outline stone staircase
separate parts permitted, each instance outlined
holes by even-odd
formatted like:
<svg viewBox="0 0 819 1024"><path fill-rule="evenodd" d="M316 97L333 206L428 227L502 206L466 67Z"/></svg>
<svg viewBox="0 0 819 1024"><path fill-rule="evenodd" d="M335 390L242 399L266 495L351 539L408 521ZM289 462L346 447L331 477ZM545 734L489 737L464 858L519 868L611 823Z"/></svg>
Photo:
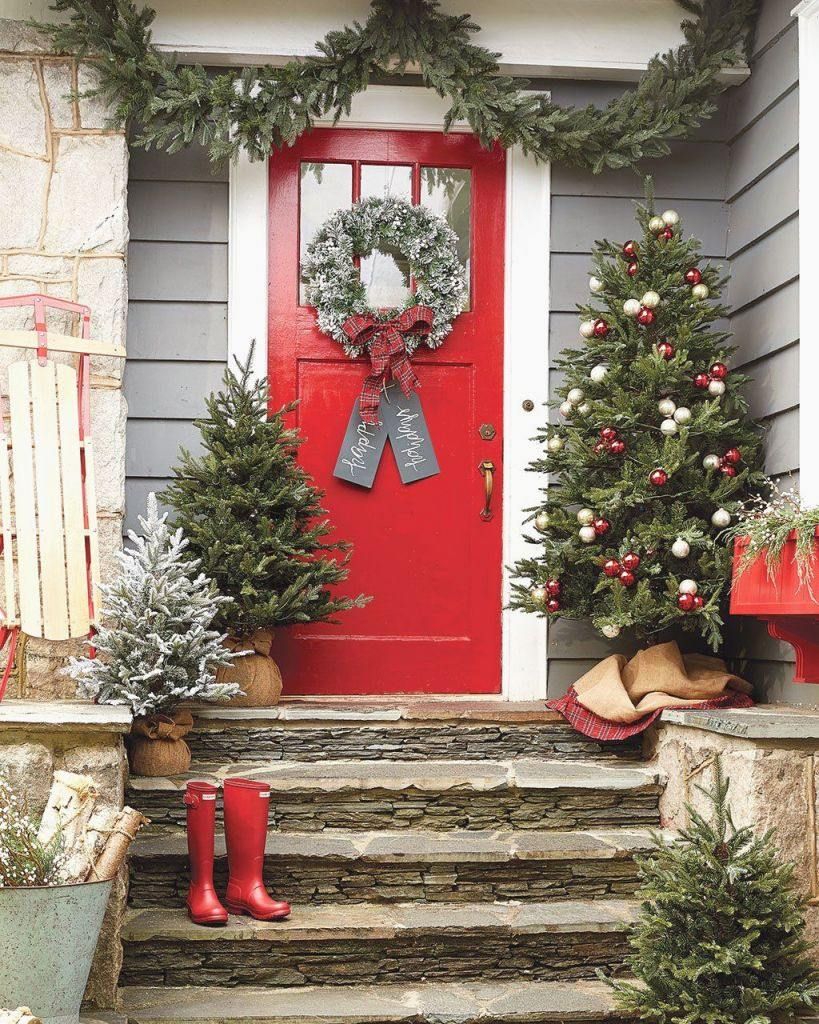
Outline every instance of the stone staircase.
<svg viewBox="0 0 819 1024"><path fill-rule="evenodd" d="M226 929L197 928L186 917L187 860L182 799L185 779L131 779L128 801L151 817L153 824L134 846L121 978L123 1010L133 1024L164 1021L371 1024L402 1022L616 1022L608 989L596 979L596 970L621 971L626 948L624 928L634 917L635 855L651 846L649 831L658 826L659 777L640 763L637 744L605 747L578 736L542 705L506 705L499 702L427 701L374 704L288 703L274 710L209 709L198 716L191 776L215 781L235 774L266 781L273 790L265 872L272 890L295 904L290 922L272 924L232 917ZM225 880L224 837L217 835L217 885Z"/></svg>

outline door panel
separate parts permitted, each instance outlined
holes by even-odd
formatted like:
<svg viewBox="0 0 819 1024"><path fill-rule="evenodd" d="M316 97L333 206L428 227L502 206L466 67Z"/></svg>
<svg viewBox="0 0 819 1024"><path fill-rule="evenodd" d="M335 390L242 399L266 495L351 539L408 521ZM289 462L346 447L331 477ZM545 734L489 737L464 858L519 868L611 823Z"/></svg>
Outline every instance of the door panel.
<svg viewBox="0 0 819 1024"><path fill-rule="evenodd" d="M501 682L501 606L503 278L505 156L502 150L483 150L472 136L318 128L270 160L270 272L269 365L272 406L299 399L295 420L306 439L299 457L326 494L325 505L337 536L354 542L354 552L344 593L366 592L375 598L365 609L346 612L338 623L291 627L277 633L276 652L289 694L390 693L412 692L499 693ZM369 366L365 360L349 360L337 343L317 330L313 309L300 304L299 255L328 214L364 195L388 193L426 203L448 219L459 235L462 256L470 271L470 303L439 350L418 349L412 361L421 382L420 395L441 474L407 485L402 483L388 442L371 491L331 476L348 418ZM362 259L362 274L381 303L398 302L409 284L405 267L390 253ZM481 521L484 485L478 466L489 458L496 465L492 520ZM481 423L492 423L498 432L491 442L479 437Z"/></svg>

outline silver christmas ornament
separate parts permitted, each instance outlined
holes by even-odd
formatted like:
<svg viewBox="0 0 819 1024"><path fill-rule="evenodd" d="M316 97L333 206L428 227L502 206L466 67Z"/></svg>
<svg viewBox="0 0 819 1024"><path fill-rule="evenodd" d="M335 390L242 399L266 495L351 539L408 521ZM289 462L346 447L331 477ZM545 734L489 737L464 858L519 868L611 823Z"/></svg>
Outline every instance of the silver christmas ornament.
<svg viewBox="0 0 819 1024"><path fill-rule="evenodd" d="M628 298L623 304L623 311L625 315L632 317L636 317L640 310L641 306L640 301L634 298Z"/></svg>
<svg viewBox="0 0 819 1024"><path fill-rule="evenodd" d="M653 309L660 305L661 299L660 295L656 291L650 290L643 295L641 301L641 305L649 309Z"/></svg>
<svg viewBox="0 0 819 1024"><path fill-rule="evenodd" d="M606 624L601 629L602 634L607 638L612 639L618 637L621 631L619 626L612 624Z"/></svg>
<svg viewBox="0 0 819 1024"><path fill-rule="evenodd" d="M548 450L553 453L560 452L564 446L564 442L562 438L558 436L554 436L548 439L547 446Z"/></svg>
<svg viewBox="0 0 819 1024"><path fill-rule="evenodd" d="M689 423L693 417L690 409L686 407L680 407L673 413L673 417L679 425L685 425Z"/></svg>
<svg viewBox="0 0 819 1024"><path fill-rule="evenodd" d="M568 393L566 397L567 401L573 405L579 405L583 400L585 396L583 390L579 388L572 388Z"/></svg>
<svg viewBox="0 0 819 1024"><path fill-rule="evenodd" d="M712 514L711 519L712 525L718 528L725 528L731 524L731 515L725 508L719 508Z"/></svg>
<svg viewBox="0 0 819 1024"><path fill-rule="evenodd" d="M588 544L594 543L597 539L597 534L593 526L582 526L578 532L578 536L583 543Z"/></svg>
<svg viewBox="0 0 819 1024"><path fill-rule="evenodd" d="M582 416L586 416L590 414L591 410L591 406L586 402L582 402L577 408L578 414Z"/></svg>
<svg viewBox="0 0 819 1024"><path fill-rule="evenodd" d="M608 367L604 364L597 364L590 372L590 378L593 383L601 383L605 378L608 372Z"/></svg>
<svg viewBox="0 0 819 1024"><path fill-rule="evenodd" d="M683 538L678 538L672 543L671 550L673 556L680 559L685 558L690 554L690 545Z"/></svg>
<svg viewBox="0 0 819 1024"><path fill-rule="evenodd" d="M559 411L560 415L567 418L571 416L574 412L574 406L570 403L568 401L564 401L559 407Z"/></svg>
<svg viewBox="0 0 819 1024"><path fill-rule="evenodd" d="M678 589L678 592L682 594L687 594L696 595L698 588L696 581L689 579L685 579L680 582Z"/></svg>
<svg viewBox="0 0 819 1024"><path fill-rule="evenodd" d="M648 223L649 232L650 231L655 234L663 230L665 223L660 215L656 215L651 217Z"/></svg>
<svg viewBox="0 0 819 1024"><path fill-rule="evenodd" d="M602 281L593 275L589 280L589 289L592 293L597 294L602 291L604 286Z"/></svg>
<svg viewBox="0 0 819 1024"><path fill-rule="evenodd" d="M579 327L579 332L582 337L589 339L594 336L594 320L584 320Z"/></svg>
<svg viewBox="0 0 819 1024"><path fill-rule="evenodd" d="M709 471L713 471L719 468L721 461L718 455L714 454L707 454L702 461L703 468Z"/></svg>
<svg viewBox="0 0 819 1024"><path fill-rule="evenodd" d="M665 211L660 215L665 226L673 227L679 224L680 220L680 216L677 211L670 209Z"/></svg>
<svg viewBox="0 0 819 1024"><path fill-rule="evenodd" d="M725 394L726 388L724 381L717 379L709 381L708 391L712 396L719 397Z"/></svg>
<svg viewBox="0 0 819 1024"><path fill-rule="evenodd" d="M677 408L675 402L669 398L663 398L658 403L658 411L665 417L673 416Z"/></svg>
<svg viewBox="0 0 819 1024"><path fill-rule="evenodd" d="M674 419L669 418L662 421L660 428L662 433L667 436L672 436L678 433L678 426Z"/></svg>
<svg viewBox="0 0 819 1024"><path fill-rule="evenodd" d="M534 522L535 528L542 533L547 531L549 526L549 516L547 512L543 511L537 513Z"/></svg>
<svg viewBox="0 0 819 1024"><path fill-rule="evenodd" d="M692 297L696 300L701 301L707 299L710 294L709 288L703 282L692 286Z"/></svg>
<svg viewBox="0 0 819 1024"><path fill-rule="evenodd" d="M593 521L595 517L595 514L593 510L588 508L582 508L577 512L576 516L578 523L582 525L590 525Z"/></svg>

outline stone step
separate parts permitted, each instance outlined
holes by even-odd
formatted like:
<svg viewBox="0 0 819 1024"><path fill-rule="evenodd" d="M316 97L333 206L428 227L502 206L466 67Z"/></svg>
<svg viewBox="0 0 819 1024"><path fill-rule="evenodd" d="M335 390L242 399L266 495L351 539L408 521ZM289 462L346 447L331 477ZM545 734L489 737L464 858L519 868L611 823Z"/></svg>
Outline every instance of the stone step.
<svg viewBox="0 0 819 1024"><path fill-rule="evenodd" d="M187 738L195 758L200 761L239 762L283 760L313 762L344 758L363 760L494 760L518 757L535 757L562 760L572 759L639 760L642 752L639 736L624 742L602 743L577 734L560 715L547 709L543 702L513 703L495 700L412 700L372 701L356 697L355 702L287 701L273 708L254 709L234 708L217 705L195 710L195 728Z"/></svg>
<svg viewBox="0 0 819 1024"><path fill-rule="evenodd" d="M365 985L427 981L567 981L594 977L597 969L620 971L627 951L626 926L635 918L636 904L621 900L511 904L351 904L299 908L287 922L266 923L234 916L224 928L197 927L182 910L132 910L127 913L122 932L124 957L120 984L145 986L236 986Z"/></svg>
<svg viewBox="0 0 819 1024"><path fill-rule="evenodd" d="M271 891L282 894L295 905L417 901L440 902L468 902L506 900L535 901L621 897L633 893L639 883L634 855L653 848L650 832L618 830L579 832L361 832L330 830L319 834L269 832L264 874ZM186 836L179 834L139 836L131 849L129 903L133 907L183 907L189 881ZM215 876L218 891L224 892L227 872L224 835L217 835Z"/></svg>
<svg viewBox="0 0 819 1024"><path fill-rule="evenodd" d="M623 1024L624 1019L614 1011L612 995L607 986L594 980L571 983L515 981L486 983L446 982L409 985L304 987L271 989L199 987L161 989L128 986L121 990L122 1008L130 1024L268 1024L442 1024L525 1024Z"/></svg>
<svg viewBox="0 0 819 1024"><path fill-rule="evenodd" d="M271 786L271 825L282 831L316 832L336 828L362 831L409 828L437 830L538 829L572 830L604 827L653 826L658 823L658 798L661 788L659 774L647 768L589 762L556 762L533 760L463 762L331 761L316 764L287 762L233 764L199 763L186 775L164 778L131 777L127 800L152 818L154 831L182 829L186 816L181 794L189 777L219 782L230 776L262 780Z"/></svg>

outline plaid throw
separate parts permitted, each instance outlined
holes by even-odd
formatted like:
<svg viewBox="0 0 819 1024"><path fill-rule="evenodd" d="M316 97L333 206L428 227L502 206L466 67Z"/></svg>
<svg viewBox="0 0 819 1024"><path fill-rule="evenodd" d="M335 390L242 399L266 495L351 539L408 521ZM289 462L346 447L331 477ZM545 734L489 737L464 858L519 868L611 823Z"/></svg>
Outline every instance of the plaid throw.
<svg viewBox="0 0 819 1024"><path fill-rule="evenodd" d="M431 331L435 312L427 306L417 305L407 309L398 316L387 321L380 321L370 314L355 315L348 318L341 327L354 347L367 349L371 360L371 372L364 381L359 401L359 413L363 423L378 425L378 412L382 390L392 378L396 380L406 397L420 385L411 365L404 341L406 335L425 336Z"/></svg>
<svg viewBox="0 0 819 1024"><path fill-rule="evenodd" d="M621 723L605 720L580 704L573 686L564 697L546 701L548 707L564 716L574 729L584 735L604 742L624 740L646 730L662 715L662 709L651 712L637 722ZM685 710L700 710L738 708L746 708L754 705L753 699L746 694L736 691L731 691L718 698L686 706Z"/></svg>

